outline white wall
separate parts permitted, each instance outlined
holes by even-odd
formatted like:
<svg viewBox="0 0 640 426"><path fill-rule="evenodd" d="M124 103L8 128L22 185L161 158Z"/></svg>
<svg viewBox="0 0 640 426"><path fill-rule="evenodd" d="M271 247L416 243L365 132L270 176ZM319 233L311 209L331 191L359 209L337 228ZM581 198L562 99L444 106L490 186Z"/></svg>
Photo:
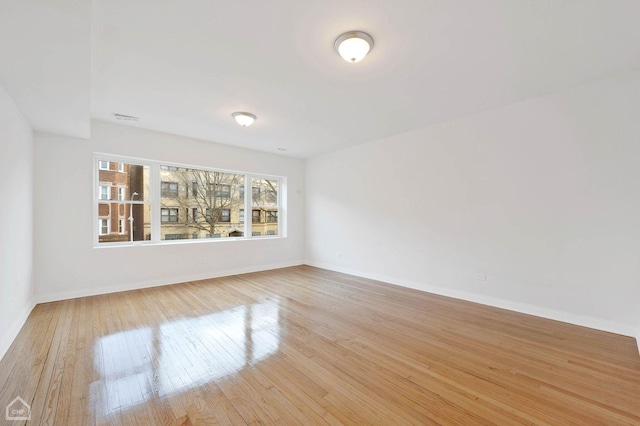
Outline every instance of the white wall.
<svg viewBox="0 0 640 426"><path fill-rule="evenodd" d="M0 360L13 341L34 306L34 289L32 276L33 242L33 137L31 128L3 87L0 86L0 196L4 206L0 210L0 221L3 225L2 240L0 247Z"/></svg>
<svg viewBox="0 0 640 426"><path fill-rule="evenodd" d="M640 74L609 79L336 152L307 161L307 260L310 264L434 292L634 336L637 332L640 290ZM486 281L474 280L476 273L486 274Z"/></svg>
<svg viewBox="0 0 640 426"><path fill-rule="evenodd" d="M639 319L637 332L636 337L636 341L638 348L639 354L640 352L640 319ZM640 307L639 305L638 312L640 312Z"/></svg>
<svg viewBox="0 0 640 426"><path fill-rule="evenodd" d="M47 301L155 285L171 283L300 264L304 259L304 161L300 160L129 127L92 121L92 136L90 140L36 133L35 139L36 195L35 232L35 276L38 301ZM104 248L93 248L93 152L98 152L226 169L286 176L288 180L288 237L279 239L236 241L212 241L200 243Z"/></svg>

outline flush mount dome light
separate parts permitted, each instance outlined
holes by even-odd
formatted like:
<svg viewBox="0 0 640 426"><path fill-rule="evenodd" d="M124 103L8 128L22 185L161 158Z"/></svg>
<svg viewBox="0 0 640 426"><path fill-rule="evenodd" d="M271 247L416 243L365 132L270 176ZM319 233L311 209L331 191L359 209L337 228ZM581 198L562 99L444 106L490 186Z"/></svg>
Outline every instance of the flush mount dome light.
<svg viewBox="0 0 640 426"><path fill-rule="evenodd" d="M249 126L256 120L256 116L253 114L246 112L233 112L232 116L238 124L244 127L248 127Z"/></svg>
<svg viewBox="0 0 640 426"><path fill-rule="evenodd" d="M339 36L334 43L334 47L336 50L345 61L352 63L358 62L366 56L373 47L373 38L368 34L361 31L349 31Z"/></svg>

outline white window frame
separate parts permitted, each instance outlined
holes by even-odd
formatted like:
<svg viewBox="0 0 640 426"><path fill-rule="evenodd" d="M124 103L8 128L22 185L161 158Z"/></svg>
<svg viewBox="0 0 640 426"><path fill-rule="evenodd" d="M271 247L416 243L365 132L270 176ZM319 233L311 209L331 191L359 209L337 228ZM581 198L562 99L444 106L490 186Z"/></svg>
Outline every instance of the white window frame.
<svg viewBox="0 0 640 426"><path fill-rule="evenodd" d="M100 183L98 187L98 199L101 201L110 201L111 199L111 186L109 183L101 182ZM106 198L102 198L102 189L106 187Z"/></svg>
<svg viewBox="0 0 640 426"><path fill-rule="evenodd" d="M128 206L134 204L148 205L151 210L150 221L151 240L127 242L99 242L100 229L94 229L94 248L128 246L141 246L164 244L182 244L223 243L227 241L261 239L272 239L287 238L287 178L282 176L210 167L206 166L120 156L111 154L99 153L94 153L95 172L94 177L94 187L106 184L106 182L100 182L99 177L102 161L145 166L149 168L149 182L147 182L149 192L147 200L121 200ZM175 240L161 240L161 166L202 170L225 173L244 175L244 205L245 217L242 237L213 238L206 238ZM270 235L252 236L252 220L247 220L246 211L253 211L252 192L252 179L278 180L278 189L276 206L270 207L278 211L278 235ZM98 204L102 202L111 200L111 189L108 193L109 200L100 200L100 192L94 195L94 217L98 217ZM199 215L205 216L205 212L199 212ZM100 221L94 221L97 228Z"/></svg>
<svg viewBox="0 0 640 426"><path fill-rule="evenodd" d="M125 201L126 199L126 188L127 187L119 185L121 186L118 186L118 200L121 201Z"/></svg>
<svg viewBox="0 0 640 426"><path fill-rule="evenodd" d="M100 236L109 235L110 233L110 218L99 218L98 221L98 235ZM105 233L102 232L103 227L102 226L102 221L106 221L107 227L107 232Z"/></svg>
<svg viewBox="0 0 640 426"><path fill-rule="evenodd" d="M110 162L105 160L98 160L98 166L99 170L106 170L106 171L110 170ZM106 166L103 167L103 163L106 163Z"/></svg>
<svg viewBox="0 0 640 426"><path fill-rule="evenodd" d="M119 218L118 221L119 230L119 234L122 235L126 234L126 219L122 218Z"/></svg>
<svg viewBox="0 0 640 426"><path fill-rule="evenodd" d="M124 164L126 163L120 162L118 162L118 172L124 172Z"/></svg>

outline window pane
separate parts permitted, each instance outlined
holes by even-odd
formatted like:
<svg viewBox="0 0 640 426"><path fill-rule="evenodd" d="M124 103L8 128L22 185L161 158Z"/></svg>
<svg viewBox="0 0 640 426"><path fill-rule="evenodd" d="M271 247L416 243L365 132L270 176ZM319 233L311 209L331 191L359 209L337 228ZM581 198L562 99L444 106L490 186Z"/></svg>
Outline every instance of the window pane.
<svg viewBox="0 0 640 426"><path fill-rule="evenodd" d="M252 202L254 207L278 207L278 180L260 179L252 178Z"/></svg>
<svg viewBox="0 0 640 426"><path fill-rule="evenodd" d="M113 202L98 202L98 239L99 243L125 242L132 241L141 241L150 239L150 205L136 204L115 201ZM133 228L130 226L133 222Z"/></svg>
<svg viewBox="0 0 640 426"><path fill-rule="evenodd" d="M245 205L240 193L244 185L244 175L172 166L165 166L160 169L161 193L161 240L176 239L223 238L243 236L244 227L240 220L239 209Z"/></svg>
<svg viewBox="0 0 640 426"><path fill-rule="evenodd" d="M97 164L98 168L98 237L99 243L142 241L150 238L150 204L134 204L129 201L150 203L150 195L149 184L150 170L148 166L119 162L115 162L99 159Z"/></svg>
<svg viewBox="0 0 640 426"><path fill-rule="evenodd" d="M274 236L278 235L278 209L254 209L252 212L252 236L263 236L267 235Z"/></svg>
<svg viewBox="0 0 640 426"><path fill-rule="evenodd" d="M149 166L124 163L110 163L107 161L99 160L98 182L100 186L98 194L100 199L105 200L116 199L116 198L127 201L150 201L149 178ZM108 196L103 199L103 186L108 188ZM118 165L118 170L109 170L110 164L115 166ZM107 169L102 168L106 165ZM117 192L111 193L112 190ZM115 188L120 188L121 186L122 190Z"/></svg>
<svg viewBox="0 0 640 426"><path fill-rule="evenodd" d="M266 236L275 236L279 235L278 226L278 200L279 181L276 179L252 178L250 183L251 185L251 203L252 207L251 214L251 236L255 237Z"/></svg>

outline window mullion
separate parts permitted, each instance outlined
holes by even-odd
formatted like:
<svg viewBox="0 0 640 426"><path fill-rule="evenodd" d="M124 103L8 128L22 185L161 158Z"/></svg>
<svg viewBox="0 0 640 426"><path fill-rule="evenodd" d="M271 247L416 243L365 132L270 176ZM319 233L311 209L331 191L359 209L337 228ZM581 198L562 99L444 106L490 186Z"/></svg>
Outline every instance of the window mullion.
<svg viewBox="0 0 640 426"><path fill-rule="evenodd" d="M150 179L151 209L150 215L151 221L151 241L155 243L160 242L161 238L161 195L160 197L161 187L160 181L161 177L160 171L160 164L155 163L150 166Z"/></svg>

